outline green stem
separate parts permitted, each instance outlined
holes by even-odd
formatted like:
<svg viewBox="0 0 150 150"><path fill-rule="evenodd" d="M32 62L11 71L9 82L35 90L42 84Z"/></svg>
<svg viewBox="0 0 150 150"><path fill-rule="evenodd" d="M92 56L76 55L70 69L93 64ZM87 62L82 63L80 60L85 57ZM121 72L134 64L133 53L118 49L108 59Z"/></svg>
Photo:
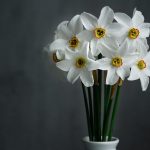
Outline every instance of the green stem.
<svg viewBox="0 0 150 150"><path fill-rule="evenodd" d="M107 112L105 114L104 119L103 132L103 136L102 141L107 141L107 137L109 132L109 124L111 117L111 109L113 101L114 100L110 98L108 104Z"/></svg>
<svg viewBox="0 0 150 150"><path fill-rule="evenodd" d="M98 94L98 107L97 105L98 109L97 107L98 111L97 113L99 114L97 114L98 122L98 132L97 130L98 134L98 141L101 141L102 132L101 134L102 130L102 125L101 127L102 123L101 121L103 120L101 119L102 117L101 113L102 114L101 106L102 108L101 104L102 106L102 91L103 93L102 86L103 82L102 81L102 73L104 73L100 70L98 70L98 92L97 90ZM98 59L101 59L102 57L101 53L98 57Z"/></svg>
<svg viewBox="0 0 150 150"><path fill-rule="evenodd" d="M88 101L86 93L85 87L82 83L82 87L84 99L86 113L87 121L88 130L90 142L92 139L92 133L91 135L92 132L91 131L90 118L88 106Z"/></svg>
<svg viewBox="0 0 150 150"><path fill-rule="evenodd" d="M119 103L119 98L121 86L118 85L116 93L114 106L113 110L112 115L110 126L110 129L108 138L109 142L112 138L112 134L114 126L116 114L118 109Z"/></svg>
<svg viewBox="0 0 150 150"><path fill-rule="evenodd" d="M92 98L91 89L92 88L88 87L88 92L89 104L90 118L91 129L91 133L92 139L91 139L93 142L93 134L94 130L93 125L93 107Z"/></svg>
<svg viewBox="0 0 150 150"><path fill-rule="evenodd" d="M110 85L105 85L105 87L104 91L105 89L104 94L105 94L104 97L104 112L103 117L104 115L103 120L103 131L102 129L103 133L103 138L105 133L106 135L105 131L106 133L106 127L107 129L106 125L108 122L108 112L107 112L110 108L110 104L111 106L110 102L112 102L112 99L110 99L111 87ZM103 139L104 141L104 138Z"/></svg>
<svg viewBox="0 0 150 150"><path fill-rule="evenodd" d="M102 118L101 112L102 98L102 91L103 93L102 88L102 71L100 70L98 70L98 84L99 82L98 91L98 121L99 125L98 126L98 141L101 141L101 129L102 131L101 122L101 116Z"/></svg>
<svg viewBox="0 0 150 150"><path fill-rule="evenodd" d="M104 106L105 108L104 109L105 114L106 113L109 100L110 99L111 87L110 85L106 85L107 87L107 92L105 94Z"/></svg>
<svg viewBox="0 0 150 150"><path fill-rule="evenodd" d="M99 126L98 128L99 124L99 120L98 122L99 118L98 114L99 110L98 112L99 104L98 102L99 98L98 91L99 93L98 89L98 85L94 85L93 88L93 99L94 113L94 141L98 141L98 134Z"/></svg>

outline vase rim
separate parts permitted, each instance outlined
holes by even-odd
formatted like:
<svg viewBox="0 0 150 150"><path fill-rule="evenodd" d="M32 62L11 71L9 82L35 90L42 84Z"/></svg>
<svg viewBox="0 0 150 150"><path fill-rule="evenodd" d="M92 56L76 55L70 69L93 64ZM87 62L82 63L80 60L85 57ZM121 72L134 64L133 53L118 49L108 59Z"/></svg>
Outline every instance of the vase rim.
<svg viewBox="0 0 150 150"><path fill-rule="evenodd" d="M81 140L84 142L89 143L93 144L91 143L96 144L118 144L119 143L119 139L115 137L112 137L112 141L99 141L101 142L93 141L89 141L89 137L87 136L86 136Z"/></svg>

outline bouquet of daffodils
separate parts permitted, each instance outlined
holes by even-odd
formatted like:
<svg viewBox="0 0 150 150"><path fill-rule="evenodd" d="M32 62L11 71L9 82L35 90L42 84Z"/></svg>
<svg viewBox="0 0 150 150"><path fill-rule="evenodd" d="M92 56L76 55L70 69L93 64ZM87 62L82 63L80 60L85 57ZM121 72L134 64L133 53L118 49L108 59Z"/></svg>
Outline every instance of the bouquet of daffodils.
<svg viewBox="0 0 150 150"><path fill-rule="evenodd" d="M115 118L119 100L119 95L121 87L125 78L131 81L140 79L141 85L143 92L147 89L149 83L150 69L150 53L148 50L147 37L149 37L150 31L150 24L144 22L144 17L140 11L134 10L132 19L124 13L116 13L109 7L107 6L102 8L99 18L97 18L91 14L84 12L82 14L74 16L70 21L64 21L58 25L57 29L55 32L55 40L50 45L49 52L53 54L53 59L56 63L56 66L67 73L67 80L72 83L75 83L78 79L81 80L81 84L84 98L89 137L90 141L110 141L112 138L112 134L114 126Z"/></svg>

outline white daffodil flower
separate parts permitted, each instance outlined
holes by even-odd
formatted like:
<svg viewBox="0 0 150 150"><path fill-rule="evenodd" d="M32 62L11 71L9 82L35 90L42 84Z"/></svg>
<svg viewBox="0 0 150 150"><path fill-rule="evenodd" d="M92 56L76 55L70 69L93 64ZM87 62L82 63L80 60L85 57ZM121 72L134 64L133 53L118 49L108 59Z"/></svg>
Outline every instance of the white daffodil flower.
<svg viewBox="0 0 150 150"><path fill-rule="evenodd" d="M64 54L65 52L65 50L69 48L70 50L75 51L82 45L83 41L85 41L85 37L81 37L83 36L79 33L82 33L83 31L83 26L81 22L80 16L78 15L77 15L73 17L70 22L66 23L63 24L58 27L59 29L59 30L56 35L56 40L53 41L50 46L50 49L52 52L56 50L61 50Z"/></svg>
<svg viewBox="0 0 150 150"><path fill-rule="evenodd" d="M84 26L87 31L85 31L82 33L85 38L87 34L91 40L90 47L91 47L91 51L94 56L98 56L100 53L102 43L103 44L114 44L112 37L114 38L116 37L120 37L120 31L122 27L120 24L116 23L112 23L114 18L114 13L112 9L110 7L106 6L107 7L103 7L103 8L101 11L100 15L98 19L94 16L90 14L85 12L81 14L81 20Z"/></svg>
<svg viewBox="0 0 150 150"><path fill-rule="evenodd" d="M97 68L97 67L101 70L107 70L106 84L113 85L119 80L119 76L123 81L130 73L130 66L134 63L136 56L137 58L136 54L129 55L131 54L127 53L129 52L129 48L127 43L125 41L122 45L115 48L114 47L110 47L103 45L102 54L105 58L103 58L96 61L99 62L99 66L92 66L88 67L93 70Z"/></svg>
<svg viewBox="0 0 150 150"><path fill-rule="evenodd" d="M115 17L114 17L117 22L123 27L121 31L120 32L121 37L122 41L124 40L128 42L129 46L135 47L137 49L141 49L141 45L143 48L143 46L148 47L147 41L146 38L149 37L150 31L150 24L148 23L144 23L144 17L140 11L134 10L133 17L131 18L127 15L124 13L115 13Z"/></svg>
<svg viewBox="0 0 150 150"><path fill-rule="evenodd" d="M80 78L83 84L87 87L91 86L95 83L94 82L92 71L89 71L89 66L93 66L96 65L96 67L98 63L90 58L89 51L89 44L88 42L84 42L81 48L75 53L70 51L66 51L66 59L56 63L56 66L62 70L68 72L67 78L69 82L73 83L79 78Z"/></svg>
<svg viewBox="0 0 150 150"><path fill-rule="evenodd" d="M131 72L129 78L127 79L131 81L140 79L141 84L142 88L142 89L144 92L147 88L149 83L150 69L150 52L145 53L147 54L141 55L140 55L134 64L131 68Z"/></svg>

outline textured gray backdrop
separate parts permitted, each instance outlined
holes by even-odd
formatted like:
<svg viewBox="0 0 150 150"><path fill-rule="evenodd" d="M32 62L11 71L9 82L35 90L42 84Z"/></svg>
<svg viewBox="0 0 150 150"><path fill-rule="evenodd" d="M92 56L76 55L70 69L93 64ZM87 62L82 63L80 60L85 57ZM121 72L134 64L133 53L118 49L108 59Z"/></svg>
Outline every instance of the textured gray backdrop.
<svg viewBox="0 0 150 150"><path fill-rule="evenodd" d="M150 21L150 15L149 10L150 0L84 0L0 0L0 149L3 150L83 150L81 138L87 134L84 106L81 89L79 82L73 85L66 82L65 75L59 70L55 66L52 62L50 62L47 53L43 52L43 47L53 40L53 33L58 23L64 20L70 19L76 14L85 11L92 13L98 17L100 10L103 6L108 5L114 9L114 11L122 11L132 15L132 12L135 6L142 11L145 16L146 21ZM119 150L146 150L150 149L150 98L150 89L142 94L139 80L135 82L127 82L124 84L121 96L121 102L115 132L115 136L120 138Z"/></svg>

